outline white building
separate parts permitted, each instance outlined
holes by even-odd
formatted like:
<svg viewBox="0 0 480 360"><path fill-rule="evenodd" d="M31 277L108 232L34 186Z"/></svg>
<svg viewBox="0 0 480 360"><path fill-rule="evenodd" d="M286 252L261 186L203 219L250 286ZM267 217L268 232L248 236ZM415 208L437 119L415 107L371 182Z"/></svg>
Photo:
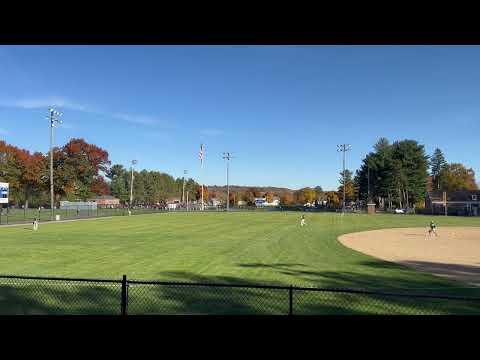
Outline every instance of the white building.
<svg viewBox="0 0 480 360"><path fill-rule="evenodd" d="M277 197L273 197L272 202L268 203L265 197L261 197L263 198L255 198L255 204L257 207L270 206L279 206L280 204L280 199Z"/></svg>
<svg viewBox="0 0 480 360"><path fill-rule="evenodd" d="M169 199L167 202L167 209L170 210L174 210L180 207L180 200L176 198L172 198L174 199Z"/></svg>
<svg viewBox="0 0 480 360"><path fill-rule="evenodd" d="M212 206L217 206L221 205L221 201L215 198L212 198L211 201Z"/></svg>

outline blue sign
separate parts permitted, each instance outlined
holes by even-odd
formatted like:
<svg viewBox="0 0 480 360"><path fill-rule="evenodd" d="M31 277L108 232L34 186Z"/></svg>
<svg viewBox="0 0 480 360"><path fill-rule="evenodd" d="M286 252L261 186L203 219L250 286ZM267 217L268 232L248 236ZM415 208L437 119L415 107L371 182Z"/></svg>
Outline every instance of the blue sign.
<svg viewBox="0 0 480 360"><path fill-rule="evenodd" d="M9 183L0 183L0 203L8 203Z"/></svg>

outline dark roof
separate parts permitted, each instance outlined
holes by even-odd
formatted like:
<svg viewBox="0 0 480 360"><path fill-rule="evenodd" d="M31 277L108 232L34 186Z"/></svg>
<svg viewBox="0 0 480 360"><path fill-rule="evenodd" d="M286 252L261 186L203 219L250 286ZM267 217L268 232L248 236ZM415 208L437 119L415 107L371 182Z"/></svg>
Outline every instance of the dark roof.
<svg viewBox="0 0 480 360"><path fill-rule="evenodd" d="M480 203L480 190L463 190L461 191L447 192L447 201L472 201L472 195L477 195L477 201L479 201ZM443 192L441 191L430 191L432 192L428 192L428 197L429 197L431 201L437 201L442 202L443 200Z"/></svg>

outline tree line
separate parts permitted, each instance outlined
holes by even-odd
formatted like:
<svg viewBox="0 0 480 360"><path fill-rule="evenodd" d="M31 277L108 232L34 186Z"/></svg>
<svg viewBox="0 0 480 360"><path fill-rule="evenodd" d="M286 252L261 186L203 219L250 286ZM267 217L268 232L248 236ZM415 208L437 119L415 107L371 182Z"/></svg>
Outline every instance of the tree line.
<svg viewBox="0 0 480 360"><path fill-rule="evenodd" d="M431 156L426 155L424 146L413 140L404 140L391 143L385 138L381 138L374 146L374 150L365 156L360 167L357 171L354 179L349 179L350 185L349 200L355 199L365 201L374 201L380 208L405 207L423 207L426 193L433 190L441 191L476 190L477 186L473 169L467 168L461 163L447 163L441 150L437 148Z"/></svg>
<svg viewBox="0 0 480 360"><path fill-rule="evenodd" d="M304 188L297 190L278 188L246 187L232 186L229 201L232 206L242 202L249 207L255 205L255 198L265 197L268 202L272 202L274 198L279 198L281 205L302 205L309 203L334 208L339 207L342 203L344 191L347 204L372 201L380 207L421 207L424 203L426 190L442 191L477 190L474 170L459 163L448 163L442 151L437 147L431 157L426 154L424 146L413 140L404 140L391 143L385 138L380 138L374 146L372 151L365 156L360 167L355 173L347 169L339 174L339 188L333 191L324 191L321 186ZM60 200L82 200L101 195L111 195L117 197L124 204L128 203L130 198L131 174L130 170L119 164L112 165L107 151L82 139L74 138L64 145L53 149L53 160L55 199L57 205ZM10 200L13 205L38 206L50 206L49 187L49 153L31 152L0 141L0 181L10 183ZM192 179L176 178L168 174L157 171L140 170L133 173L133 193L134 205L150 205L161 204L171 198L181 199L185 180L185 195L188 191L189 200L199 200L201 196L201 186ZM226 205L226 187L204 186L204 197L206 201L215 199Z"/></svg>
<svg viewBox="0 0 480 360"><path fill-rule="evenodd" d="M53 148L54 198L57 205L60 200L83 201L96 196L111 195L117 197L124 203L129 202L131 177L131 173L120 164L111 165L107 151L93 144L89 144L83 139L73 139L62 146ZM50 206L50 153L33 152L8 144L0 139L0 182L6 182L10 184L10 192L9 197L11 204L16 205L35 206ZM157 204L165 201L171 197L180 197L183 189L183 178L175 178L170 175L156 171L144 171L134 172L133 193L136 204ZM192 199L199 199L200 187L193 179L185 179L185 191L189 191Z"/></svg>

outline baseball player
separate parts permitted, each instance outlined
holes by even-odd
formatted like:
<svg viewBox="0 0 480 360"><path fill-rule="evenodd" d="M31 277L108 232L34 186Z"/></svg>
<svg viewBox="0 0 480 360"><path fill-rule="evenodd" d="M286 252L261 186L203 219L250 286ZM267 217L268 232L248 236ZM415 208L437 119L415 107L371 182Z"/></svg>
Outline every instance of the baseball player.
<svg viewBox="0 0 480 360"><path fill-rule="evenodd" d="M38 223L39 223L37 218L35 218L33 222L33 230L36 231L38 230Z"/></svg>
<svg viewBox="0 0 480 360"><path fill-rule="evenodd" d="M433 220L432 220L429 225L430 227L428 232L429 236L430 237L433 232L436 235L434 236L438 236L438 235L436 231L436 227L437 227Z"/></svg>

